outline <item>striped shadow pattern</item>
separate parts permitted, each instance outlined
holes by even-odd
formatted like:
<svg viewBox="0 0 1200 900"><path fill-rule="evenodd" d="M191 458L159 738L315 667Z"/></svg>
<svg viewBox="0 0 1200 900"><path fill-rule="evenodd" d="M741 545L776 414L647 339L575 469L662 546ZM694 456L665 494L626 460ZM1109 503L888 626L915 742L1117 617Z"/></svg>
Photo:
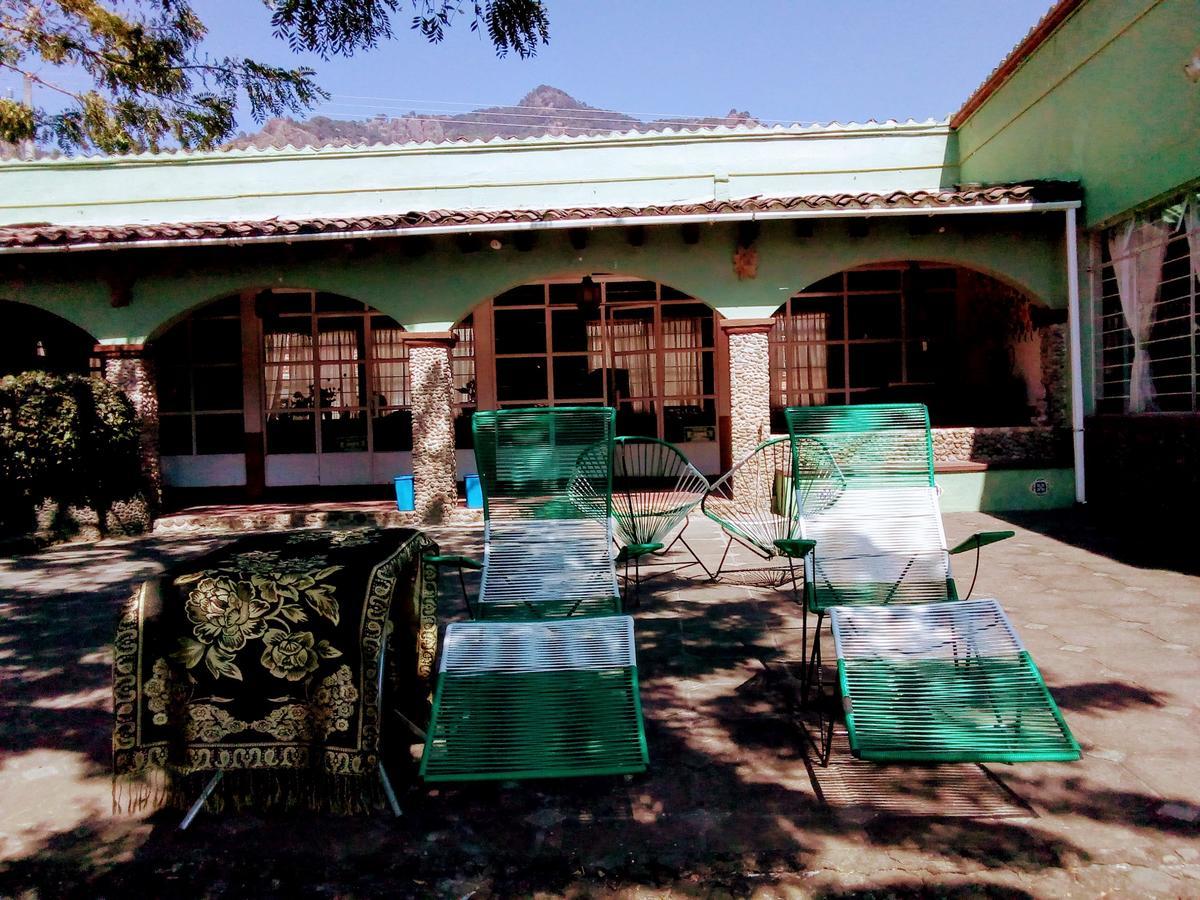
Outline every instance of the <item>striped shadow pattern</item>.
<svg viewBox="0 0 1200 900"><path fill-rule="evenodd" d="M531 622L454 623L447 628L428 736L419 774L427 781L505 780L637 773L646 770L648 756L640 703L632 618L626 615Z"/></svg>
<svg viewBox="0 0 1200 900"><path fill-rule="evenodd" d="M1080 749L1036 667L999 603L992 598L966 601L874 607L835 607L829 612L851 751L857 757L874 761L988 762L1067 761L1079 759Z"/></svg>

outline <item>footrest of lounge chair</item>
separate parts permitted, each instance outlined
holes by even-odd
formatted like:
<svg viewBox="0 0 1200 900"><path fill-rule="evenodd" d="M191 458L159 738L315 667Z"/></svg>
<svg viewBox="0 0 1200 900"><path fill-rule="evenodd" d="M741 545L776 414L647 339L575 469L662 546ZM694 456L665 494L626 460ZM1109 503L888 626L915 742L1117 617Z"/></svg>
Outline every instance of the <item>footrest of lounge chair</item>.
<svg viewBox="0 0 1200 900"><path fill-rule="evenodd" d="M447 628L431 720L419 774L427 781L502 780L637 773L649 764L640 706L632 619L628 615L540 622L454 623Z"/></svg>
<svg viewBox="0 0 1200 900"><path fill-rule="evenodd" d="M1036 667L997 600L980 600L874 607L834 607L830 613L851 750L857 758L881 761L982 762L1065 761L1078 759L1081 751Z"/></svg>

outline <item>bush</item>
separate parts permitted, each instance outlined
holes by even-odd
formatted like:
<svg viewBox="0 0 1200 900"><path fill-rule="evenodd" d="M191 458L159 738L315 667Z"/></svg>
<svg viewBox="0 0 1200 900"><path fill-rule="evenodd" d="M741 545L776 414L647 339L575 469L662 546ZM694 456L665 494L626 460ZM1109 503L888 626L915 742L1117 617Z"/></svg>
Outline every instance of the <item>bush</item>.
<svg viewBox="0 0 1200 900"><path fill-rule="evenodd" d="M131 403L119 389L100 379L77 375L57 375L34 371L0 379L0 516L7 531L27 529L35 506L49 499L64 508L70 505L87 505L95 509L102 530L112 503L135 496L142 487L139 453L140 422Z"/></svg>

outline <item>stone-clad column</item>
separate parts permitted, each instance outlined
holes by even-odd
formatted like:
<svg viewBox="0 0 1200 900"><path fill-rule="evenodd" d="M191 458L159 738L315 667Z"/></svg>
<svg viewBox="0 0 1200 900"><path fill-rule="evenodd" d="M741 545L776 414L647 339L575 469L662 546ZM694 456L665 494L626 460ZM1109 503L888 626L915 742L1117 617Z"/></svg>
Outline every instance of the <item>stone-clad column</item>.
<svg viewBox="0 0 1200 900"><path fill-rule="evenodd" d="M456 339L451 332L415 334L408 338L409 360L412 387L413 445L412 453L416 511L422 521L432 523L444 521L457 504L457 481L454 431L454 390L451 351Z"/></svg>
<svg viewBox="0 0 1200 900"><path fill-rule="evenodd" d="M162 501L162 480L159 450L159 406L153 364L140 344L100 344L94 349L101 361L103 378L122 390L132 403L141 421L140 448L141 464L146 483L147 501L153 510L157 510Z"/></svg>
<svg viewBox="0 0 1200 900"><path fill-rule="evenodd" d="M729 347L729 374L731 429L731 456L735 464L770 436L770 380L768 336L775 319L723 319L720 324L727 334Z"/></svg>

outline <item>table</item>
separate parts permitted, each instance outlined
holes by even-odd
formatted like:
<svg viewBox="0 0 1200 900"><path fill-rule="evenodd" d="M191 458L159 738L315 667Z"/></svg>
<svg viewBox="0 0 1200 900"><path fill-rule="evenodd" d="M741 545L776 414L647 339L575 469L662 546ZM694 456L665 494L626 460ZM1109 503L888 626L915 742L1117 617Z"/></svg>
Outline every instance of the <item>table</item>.
<svg viewBox="0 0 1200 900"><path fill-rule="evenodd" d="M392 727L383 710L394 707L410 719L425 720L437 641L437 572L422 557L438 552L434 542L415 529L358 529L342 531L309 530L248 536L174 567L141 585L130 599L117 630L114 658L114 804L129 809L191 803L217 772L225 775L211 805L308 807L352 812L379 804L382 738Z"/></svg>

